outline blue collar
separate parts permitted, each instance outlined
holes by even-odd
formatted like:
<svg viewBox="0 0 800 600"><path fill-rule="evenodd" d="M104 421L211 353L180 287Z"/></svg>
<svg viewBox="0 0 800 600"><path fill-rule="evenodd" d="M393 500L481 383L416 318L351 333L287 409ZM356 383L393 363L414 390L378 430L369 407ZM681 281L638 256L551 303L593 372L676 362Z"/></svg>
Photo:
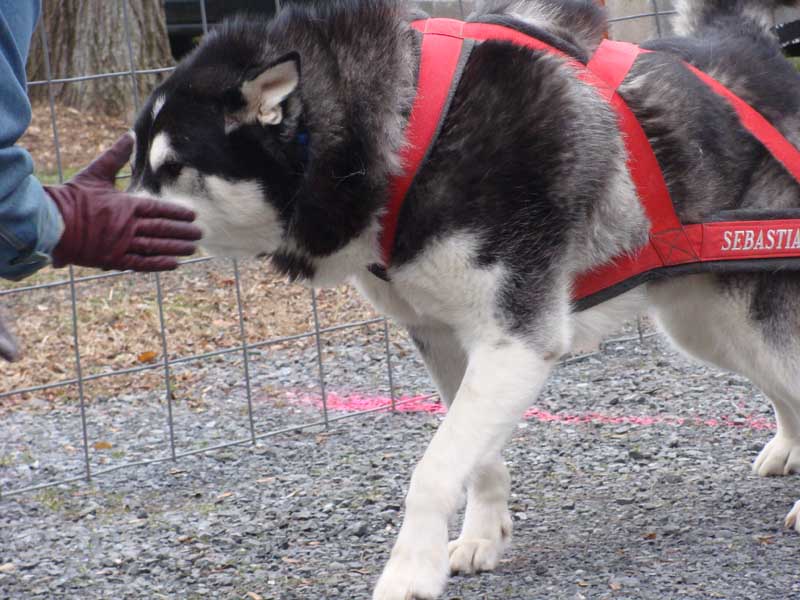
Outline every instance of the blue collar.
<svg viewBox="0 0 800 600"><path fill-rule="evenodd" d="M306 168L309 162L310 158L310 152L309 148L310 138L308 131L304 128L299 129L298 133L296 134L295 141L299 144L302 149L302 158L301 158L304 170Z"/></svg>

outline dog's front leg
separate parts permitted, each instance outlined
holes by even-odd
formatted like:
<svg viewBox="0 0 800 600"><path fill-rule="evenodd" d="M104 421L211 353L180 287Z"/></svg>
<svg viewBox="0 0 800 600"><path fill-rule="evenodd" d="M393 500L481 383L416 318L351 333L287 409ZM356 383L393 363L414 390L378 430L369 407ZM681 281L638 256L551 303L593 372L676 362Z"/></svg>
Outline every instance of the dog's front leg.
<svg viewBox="0 0 800 600"><path fill-rule="evenodd" d="M374 600L435 599L444 591L448 570L448 518L456 510L460 496L470 476L482 465L495 461L518 421L541 388L555 360L556 354L543 351L511 337L489 342L481 342L468 349L468 366L452 406L413 473L406 500L405 518L389 561L380 578L373 596Z"/></svg>
<svg viewBox="0 0 800 600"><path fill-rule="evenodd" d="M502 555L511 542L512 524L508 503L511 482L509 473L500 455L496 455L479 465L470 477L467 487L467 502L463 526L459 538L449 543L449 560L451 573L470 573L493 570L497 566ZM436 326L410 327L409 332L435 383L443 402L450 408L466 371L467 358L460 341L450 327L441 324Z"/></svg>

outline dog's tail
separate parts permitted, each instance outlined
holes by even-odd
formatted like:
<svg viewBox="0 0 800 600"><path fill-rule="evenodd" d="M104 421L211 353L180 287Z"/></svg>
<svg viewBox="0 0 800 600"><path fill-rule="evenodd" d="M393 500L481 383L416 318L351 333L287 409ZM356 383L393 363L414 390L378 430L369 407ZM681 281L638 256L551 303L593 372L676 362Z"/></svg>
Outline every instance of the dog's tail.
<svg viewBox="0 0 800 600"><path fill-rule="evenodd" d="M681 36L702 37L703 31L708 28L740 27L750 27L755 26L764 32L768 32L773 23L772 19L774 11L779 8L800 4L800 0L677 0L675 5L677 16L674 22L675 33Z"/></svg>

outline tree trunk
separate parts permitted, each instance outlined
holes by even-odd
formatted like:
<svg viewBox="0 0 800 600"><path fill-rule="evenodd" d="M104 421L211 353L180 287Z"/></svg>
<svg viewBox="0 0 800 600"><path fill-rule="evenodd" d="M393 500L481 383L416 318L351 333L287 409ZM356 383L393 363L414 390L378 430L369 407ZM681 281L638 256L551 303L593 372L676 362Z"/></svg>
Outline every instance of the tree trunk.
<svg viewBox="0 0 800 600"><path fill-rule="evenodd" d="M132 68L127 36L129 31L134 63L133 68L137 70L171 66L173 61L170 51L162 0L44 0L40 26L46 30L53 79L108 73L130 72ZM97 111L110 115L121 116L134 108L135 94L142 102L153 86L164 76L150 75L137 75L136 95L131 75L56 84L53 88L57 102L84 111ZM41 31L34 34L27 74L30 81L46 80L42 48ZM47 86L31 86L30 91L32 99L47 99ZM130 26L126 28L125 9Z"/></svg>

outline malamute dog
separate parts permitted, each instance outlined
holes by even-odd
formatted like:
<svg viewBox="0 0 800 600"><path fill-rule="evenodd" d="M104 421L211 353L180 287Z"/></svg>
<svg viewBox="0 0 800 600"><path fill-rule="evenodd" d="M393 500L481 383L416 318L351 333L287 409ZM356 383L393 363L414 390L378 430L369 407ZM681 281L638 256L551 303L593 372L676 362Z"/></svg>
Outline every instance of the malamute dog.
<svg viewBox="0 0 800 600"><path fill-rule="evenodd" d="M311 6L288 6L271 21L233 20L213 32L152 95L137 121L133 189L193 208L210 253L245 257L268 254L277 269L314 287L353 282L376 307L407 327L450 411L411 476L403 526L374 594L375 600L431 599L443 593L448 573L493 570L510 541L509 476L500 451L558 359L574 347L605 334L636 313L648 310L677 345L696 358L747 376L769 396L775 408L778 431L754 462L759 475L785 475L800 467L800 273L695 274L648 283L587 310L577 311L570 296L576 276L645 243L649 224L633 186L615 113L591 85L577 79L562 57L491 40L474 46L438 135L400 212L390 266L381 272L380 231L392 177L399 172L405 129L416 91L421 36L409 27L411 16L405 2L390 0L323 0ZM765 23L777 0L678 0L677 37L650 42L619 90L647 133L682 222L697 222L724 209L800 210L798 184L742 126L732 109L685 68L684 60L709 73L757 109L795 145L800 144L800 77L783 58ZM603 39L606 15L590 0L500 0L482 3L470 19L498 17L540 34L579 62L586 62ZM448 544L446 523L466 488L467 507L461 536Z"/></svg>

